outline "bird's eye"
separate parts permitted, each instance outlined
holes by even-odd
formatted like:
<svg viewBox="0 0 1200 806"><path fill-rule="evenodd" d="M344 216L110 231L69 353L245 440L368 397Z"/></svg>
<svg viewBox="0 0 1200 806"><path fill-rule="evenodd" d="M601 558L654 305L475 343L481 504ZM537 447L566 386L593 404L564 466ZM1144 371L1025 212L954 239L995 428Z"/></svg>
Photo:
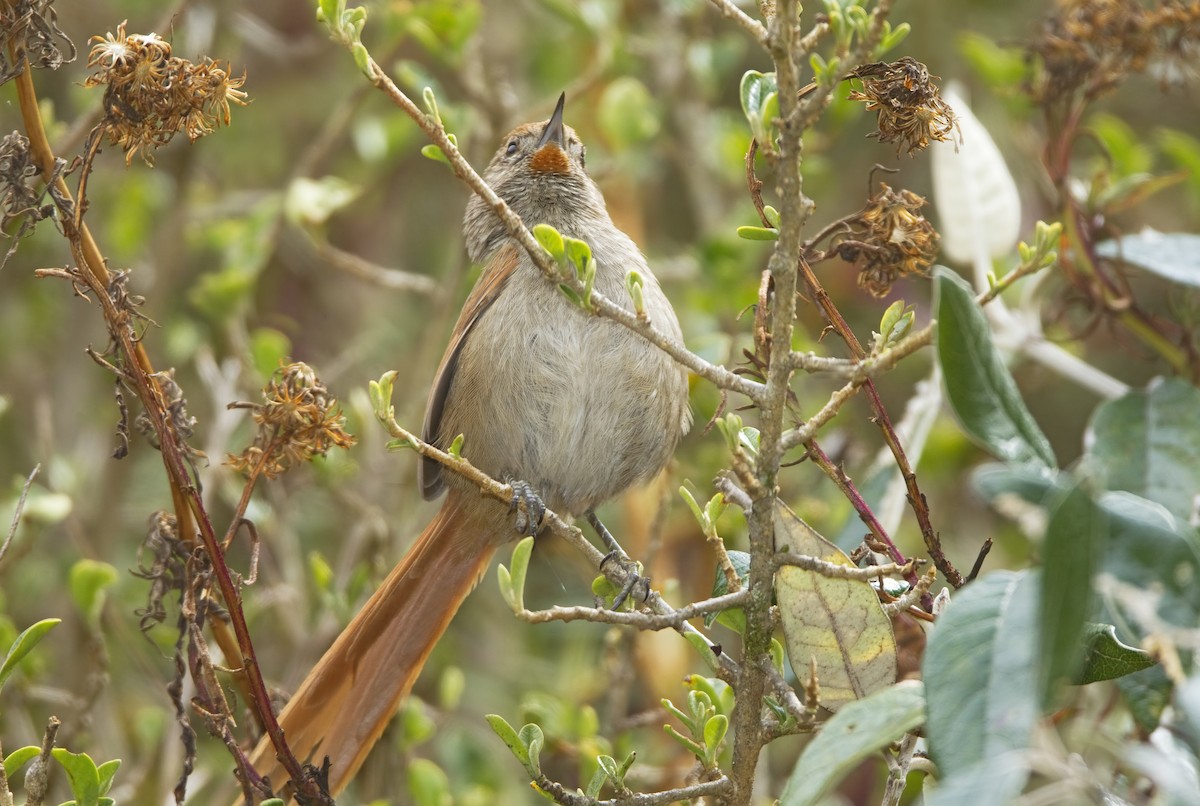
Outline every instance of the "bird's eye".
<svg viewBox="0 0 1200 806"><path fill-rule="evenodd" d="M517 152L518 148L518 142L514 140L508 143L506 150L506 156L512 156Z"/></svg>

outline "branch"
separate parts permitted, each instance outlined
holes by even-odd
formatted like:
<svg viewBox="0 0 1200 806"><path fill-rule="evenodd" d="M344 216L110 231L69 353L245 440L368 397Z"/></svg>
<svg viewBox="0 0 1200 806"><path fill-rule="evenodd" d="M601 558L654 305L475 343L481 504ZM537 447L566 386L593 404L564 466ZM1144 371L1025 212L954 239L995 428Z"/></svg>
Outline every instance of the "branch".
<svg viewBox="0 0 1200 806"><path fill-rule="evenodd" d="M767 30L763 24L750 16L740 9L730 0L709 0L723 16L734 21L747 32L765 49L769 47Z"/></svg>
<svg viewBox="0 0 1200 806"><path fill-rule="evenodd" d="M557 606L538 611L522 610L516 612L517 618L530 623L545 623L553 621L567 622L581 620L602 623L627 625L646 630L658 630L668 628L679 629L685 621L707 614L742 606L750 600L748 591L743 590L694 603L663 613L630 612L588 607L565 607ZM875 578L876 574L868 578Z"/></svg>

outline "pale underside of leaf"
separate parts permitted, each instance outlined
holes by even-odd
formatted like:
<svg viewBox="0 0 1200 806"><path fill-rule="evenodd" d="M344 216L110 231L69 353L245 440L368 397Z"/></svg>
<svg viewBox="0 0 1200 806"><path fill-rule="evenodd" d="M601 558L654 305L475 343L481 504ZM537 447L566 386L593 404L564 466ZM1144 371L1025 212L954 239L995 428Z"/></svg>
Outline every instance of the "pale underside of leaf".
<svg viewBox="0 0 1200 806"><path fill-rule="evenodd" d="M896 678L896 646L891 624L871 586L862 581L833 579L794 567L784 567L776 574L776 591L788 654L798 677L807 681L810 663L815 659L820 690L820 704L831 710L893 684ZM852 565L848 557L781 504L776 513L776 543L794 552L845 565Z"/></svg>

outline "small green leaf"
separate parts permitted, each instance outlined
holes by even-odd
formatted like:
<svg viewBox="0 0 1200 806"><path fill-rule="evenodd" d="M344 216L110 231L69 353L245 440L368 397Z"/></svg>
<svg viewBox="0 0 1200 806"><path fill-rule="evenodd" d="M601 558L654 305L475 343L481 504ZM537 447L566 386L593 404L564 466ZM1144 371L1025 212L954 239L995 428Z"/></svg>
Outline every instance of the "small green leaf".
<svg viewBox="0 0 1200 806"><path fill-rule="evenodd" d="M460 433L456 435L447 451L448 454L457 459L462 459L462 449L464 441L464 435Z"/></svg>
<svg viewBox="0 0 1200 806"><path fill-rule="evenodd" d="M539 244L557 261L561 264L565 259L566 254L563 236L553 227L544 223L533 226L532 232Z"/></svg>
<svg viewBox="0 0 1200 806"><path fill-rule="evenodd" d="M61 623L61 619L51 618L42 620L33 624L21 633L9 648L3 662L0 666L0 688L2 688L5 682L15 669L20 661L38 644L50 629Z"/></svg>
<svg viewBox="0 0 1200 806"><path fill-rule="evenodd" d="M618 778L617 765L615 759L607 755L598 755L597 760L598 766L604 771L605 775L616 783Z"/></svg>
<svg viewBox="0 0 1200 806"><path fill-rule="evenodd" d="M121 759L115 759L102 763L97 769L100 787L99 792L101 796L106 795L111 788L115 775L121 764Z"/></svg>
<svg viewBox="0 0 1200 806"><path fill-rule="evenodd" d="M20 748L14 751L3 759L4 770L6 778L11 779L31 760L39 755L41 751L40 747L31 745Z"/></svg>
<svg viewBox="0 0 1200 806"><path fill-rule="evenodd" d="M327 176L319 179L304 177L295 178L288 186L284 200L284 213L288 222L299 227L318 227L327 223L334 214L352 204L361 193L361 188L335 176Z"/></svg>
<svg viewBox="0 0 1200 806"><path fill-rule="evenodd" d="M976 302L971 287L953 272L939 266L935 272L936 306L938 323L937 346L939 359L943 369L948 400L967 434L998 457L1016 463L1035 462L1047 468L1055 468L1056 461L1049 442L1027 409L1013 379L993 343L987 320Z"/></svg>
<svg viewBox="0 0 1200 806"><path fill-rule="evenodd" d="M778 230L754 226L738 226L737 231L738 237L748 240L765 241L773 241L778 239Z"/></svg>
<svg viewBox="0 0 1200 806"><path fill-rule="evenodd" d="M779 211L771 205L764 205L763 212L764 216L772 227L778 229L780 225L781 219Z"/></svg>
<svg viewBox="0 0 1200 806"><path fill-rule="evenodd" d="M743 75L740 86L740 97L743 111L751 127L752 132L761 145L766 145L765 130L762 125L763 112L768 96L779 91L774 73L763 73L752 70Z"/></svg>
<svg viewBox="0 0 1200 806"><path fill-rule="evenodd" d="M290 354L292 347L291 341L285 333L273 328L264 327L255 329L250 336L249 350L254 368L262 379L270 378L286 357Z"/></svg>
<svg viewBox="0 0 1200 806"><path fill-rule="evenodd" d="M356 65L359 69L361 73L369 79L373 79L373 74L370 62L370 54L366 47L359 42L354 42L351 47L352 55Z"/></svg>
<svg viewBox="0 0 1200 806"><path fill-rule="evenodd" d="M423 89L422 96L427 112L434 121L440 125L442 121L438 107L435 94L431 87L425 86Z"/></svg>
<svg viewBox="0 0 1200 806"><path fill-rule="evenodd" d="M745 617L742 608L732 608L716 613L705 614L705 627L711 627L713 623L719 620L724 625L733 629L740 634L744 633L745 627ZM742 580L746 579L749 573L750 557L749 553L738 551L727 551L727 556L733 569ZM715 597L724 595L730 592L726 575L719 566L715 572L714 582L711 595Z"/></svg>
<svg viewBox="0 0 1200 806"><path fill-rule="evenodd" d="M66 771L72 792L78 806L98 806L100 781L97 767L93 760L85 753L72 753L62 748L52 748L51 755Z"/></svg>
<svg viewBox="0 0 1200 806"><path fill-rule="evenodd" d="M717 667L717 660L716 655L703 635L697 633L689 632L684 634L684 638L695 648L705 662L710 671L716 671Z"/></svg>
<svg viewBox="0 0 1200 806"><path fill-rule="evenodd" d="M704 738L705 746L714 761L727 732L729 721L725 714L716 714L707 720L704 727Z"/></svg>
<svg viewBox="0 0 1200 806"><path fill-rule="evenodd" d="M515 608L524 610L524 586L534 542L533 536L528 536L518 542L513 551L511 572L512 576L512 585Z"/></svg>
<svg viewBox="0 0 1200 806"><path fill-rule="evenodd" d="M523 726L519 734L519 738L528 753L530 771L535 778L541 775L540 758L540 753L544 745L545 739L542 729L538 725L531 723Z"/></svg>
<svg viewBox="0 0 1200 806"><path fill-rule="evenodd" d="M626 276L626 288L632 300L635 312L639 317L644 316L644 296L643 291L644 283L644 279L640 273L635 270L629 270Z"/></svg>
<svg viewBox="0 0 1200 806"><path fill-rule="evenodd" d="M77 606L88 622L94 625L98 622L105 598L104 593L105 589L117 582L118 574L116 568L109 564L88 559L76 561L69 572L69 588Z"/></svg>
<svg viewBox="0 0 1200 806"><path fill-rule="evenodd" d="M920 681L908 680L878 691L866 698L848 704L827 721L801 754L789 778L780 801L780 806L798 806L818 803L838 783L864 760L925 722L925 688Z"/></svg>
<svg viewBox="0 0 1200 806"><path fill-rule="evenodd" d="M452 802L449 779L444 771L432 761L422 758L413 758L407 764L407 778L408 790L415 806L445 806Z"/></svg>
<svg viewBox="0 0 1200 806"><path fill-rule="evenodd" d="M520 608L518 606L515 592L513 588L511 576L509 569L501 563L497 568L498 583L500 587L500 591L504 600L514 612L519 612Z"/></svg>
<svg viewBox="0 0 1200 806"><path fill-rule="evenodd" d="M309 573L317 590L323 593L331 592L334 577L333 569L323 555L317 551L311 551L308 556Z"/></svg>
<svg viewBox="0 0 1200 806"><path fill-rule="evenodd" d="M586 242L574 238L563 237L564 251L568 260L575 268L577 277L582 280L586 266L592 259L592 253L590 247Z"/></svg>
<svg viewBox="0 0 1200 806"><path fill-rule="evenodd" d="M387 421L395 415L391 403L395 378L399 374L395 371L388 371L377 381L369 381L369 395L375 416L382 421Z"/></svg>
<svg viewBox="0 0 1200 806"><path fill-rule="evenodd" d="M450 161L441 148L435 144L427 144L420 149L420 153L427 158L436 161L449 165Z"/></svg>
<svg viewBox="0 0 1200 806"><path fill-rule="evenodd" d="M603 787L609 778L602 765L598 765L585 791L585 796L592 799L598 799L601 793Z"/></svg>
<svg viewBox="0 0 1200 806"><path fill-rule="evenodd" d="M1083 667L1073 682L1077 684L1085 684L1122 677L1152 666L1157 662L1153 656L1146 652L1127 645L1118 639L1114 625L1090 623L1085 627L1083 639L1085 649Z"/></svg>
<svg viewBox="0 0 1200 806"><path fill-rule="evenodd" d="M524 743L518 733L502 716L494 714L488 714L485 718L495 733L510 750L528 772L531 768L529 753Z"/></svg>

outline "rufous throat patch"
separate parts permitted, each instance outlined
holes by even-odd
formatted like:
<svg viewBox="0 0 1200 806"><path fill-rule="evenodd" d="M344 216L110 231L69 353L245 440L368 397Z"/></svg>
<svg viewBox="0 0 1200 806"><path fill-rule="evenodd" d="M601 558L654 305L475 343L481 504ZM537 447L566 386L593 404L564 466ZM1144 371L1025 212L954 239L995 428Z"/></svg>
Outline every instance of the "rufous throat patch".
<svg viewBox="0 0 1200 806"><path fill-rule="evenodd" d="M540 148L533 156L530 162L530 169L538 172L569 173L569 168L567 156L563 149L551 143Z"/></svg>

